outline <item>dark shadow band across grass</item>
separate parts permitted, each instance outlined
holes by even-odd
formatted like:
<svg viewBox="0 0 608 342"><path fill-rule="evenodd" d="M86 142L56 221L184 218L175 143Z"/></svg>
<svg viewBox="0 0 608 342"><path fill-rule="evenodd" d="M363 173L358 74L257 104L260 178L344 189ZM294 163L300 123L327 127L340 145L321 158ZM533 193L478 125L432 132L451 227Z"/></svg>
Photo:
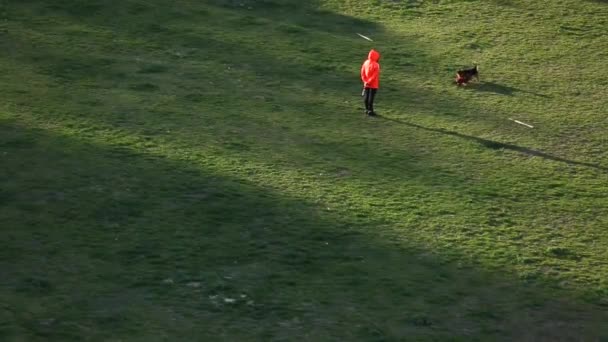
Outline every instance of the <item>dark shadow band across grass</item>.
<svg viewBox="0 0 608 342"><path fill-rule="evenodd" d="M326 210L322 204L310 203L238 179L208 172L200 165L133 152L120 146L103 146L6 122L0 125L0 145L4 166L0 171L0 222L4 236L0 243L0 265L1 337L8 339L80 340L84 335L94 339L137 339L164 336L173 339L201 339L223 337L230 339L290 339L305 336L313 340L338 338L349 340L424 338L536 339L595 338L608 334L601 322L608 318L596 307L579 303L548 284L530 283L451 262L417 247L406 247L369 232L368 226Z"/></svg>

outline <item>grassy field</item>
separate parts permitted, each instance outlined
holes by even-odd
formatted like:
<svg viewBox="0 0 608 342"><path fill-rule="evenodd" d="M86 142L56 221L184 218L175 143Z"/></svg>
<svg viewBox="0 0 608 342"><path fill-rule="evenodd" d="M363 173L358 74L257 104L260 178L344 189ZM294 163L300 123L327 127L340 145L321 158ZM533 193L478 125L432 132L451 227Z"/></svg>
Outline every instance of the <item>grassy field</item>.
<svg viewBox="0 0 608 342"><path fill-rule="evenodd" d="M604 1L547 0L439 1L357 0L106 0L3 0L0 7L0 341L298 341L497 340L534 341L608 341L608 187L607 116L608 3ZM380 118L363 116L358 69L372 46L381 52L382 77L376 105ZM482 82L463 89L452 84L454 70L477 63ZM510 118L532 124L533 129L514 123ZM370 36L375 42L363 41L356 33Z"/></svg>

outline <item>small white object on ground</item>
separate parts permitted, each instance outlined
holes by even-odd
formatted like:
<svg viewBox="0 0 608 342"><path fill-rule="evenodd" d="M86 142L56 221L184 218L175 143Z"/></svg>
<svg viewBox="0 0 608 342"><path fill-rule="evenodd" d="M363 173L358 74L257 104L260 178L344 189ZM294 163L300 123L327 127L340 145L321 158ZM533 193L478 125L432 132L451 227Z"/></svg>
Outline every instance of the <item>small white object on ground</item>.
<svg viewBox="0 0 608 342"><path fill-rule="evenodd" d="M373 41L372 39L359 33L356 34L363 38L369 41Z"/></svg>
<svg viewBox="0 0 608 342"><path fill-rule="evenodd" d="M513 121L519 124L526 126L530 128L534 128L534 126L528 124L515 119L509 118L509 120Z"/></svg>

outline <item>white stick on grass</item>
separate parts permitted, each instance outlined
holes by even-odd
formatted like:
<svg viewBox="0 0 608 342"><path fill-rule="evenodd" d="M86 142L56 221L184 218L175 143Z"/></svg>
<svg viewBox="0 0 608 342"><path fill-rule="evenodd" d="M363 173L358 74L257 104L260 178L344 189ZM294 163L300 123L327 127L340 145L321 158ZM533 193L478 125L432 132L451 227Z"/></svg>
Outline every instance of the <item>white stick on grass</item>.
<svg viewBox="0 0 608 342"><path fill-rule="evenodd" d="M530 128L534 128L534 126L528 124L515 119L509 118L509 120L513 121L519 124L526 126Z"/></svg>
<svg viewBox="0 0 608 342"><path fill-rule="evenodd" d="M359 33L355 33L364 39L368 40L369 41L373 41L372 39Z"/></svg>

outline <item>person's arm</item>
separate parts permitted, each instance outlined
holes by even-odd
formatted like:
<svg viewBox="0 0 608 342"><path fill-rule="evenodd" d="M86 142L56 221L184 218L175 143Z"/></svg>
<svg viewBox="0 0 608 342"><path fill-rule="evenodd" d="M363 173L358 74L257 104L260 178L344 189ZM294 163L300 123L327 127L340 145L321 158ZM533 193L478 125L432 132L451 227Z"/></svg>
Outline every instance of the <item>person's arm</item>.
<svg viewBox="0 0 608 342"><path fill-rule="evenodd" d="M369 84L372 84L378 79L379 75L379 68L378 64L374 63L374 64L368 66L364 65L361 70L361 77L365 87Z"/></svg>
<svg viewBox="0 0 608 342"><path fill-rule="evenodd" d="M361 79L363 83L363 87L365 88L367 84L366 64L367 63L364 63L361 68L360 75L361 75Z"/></svg>
<svg viewBox="0 0 608 342"><path fill-rule="evenodd" d="M377 83L379 76L379 66L377 63L373 63L375 64L370 65L368 69L366 74L366 78L364 82L367 84L373 84Z"/></svg>

